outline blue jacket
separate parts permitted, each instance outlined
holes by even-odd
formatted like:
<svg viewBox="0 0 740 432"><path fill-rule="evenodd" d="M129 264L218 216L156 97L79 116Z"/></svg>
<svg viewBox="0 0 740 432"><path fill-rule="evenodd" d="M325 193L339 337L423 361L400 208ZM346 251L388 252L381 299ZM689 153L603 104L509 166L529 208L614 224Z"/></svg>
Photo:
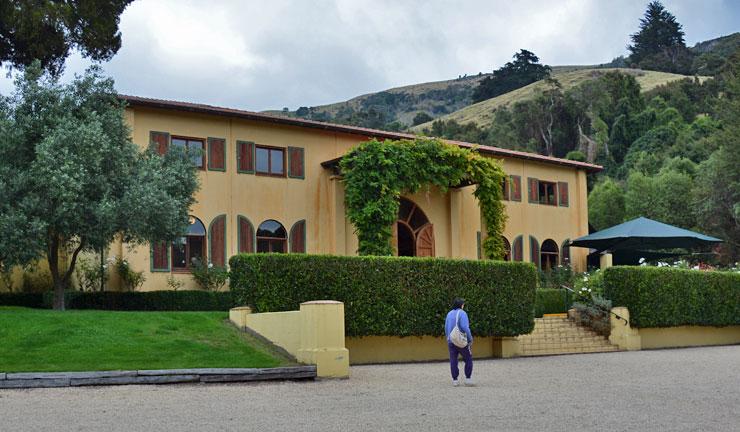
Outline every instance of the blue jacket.
<svg viewBox="0 0 740 432"><path fill-rule="evenodd" d="M468 315L464 310L460 309L453 309L447 314L445 324L445 332L448 343L450 340L450 334L453 329L455 325L458 311L460 311L458 326L462 332L466 333L469 345L473 340L472 334L470 329Z"/></svg>

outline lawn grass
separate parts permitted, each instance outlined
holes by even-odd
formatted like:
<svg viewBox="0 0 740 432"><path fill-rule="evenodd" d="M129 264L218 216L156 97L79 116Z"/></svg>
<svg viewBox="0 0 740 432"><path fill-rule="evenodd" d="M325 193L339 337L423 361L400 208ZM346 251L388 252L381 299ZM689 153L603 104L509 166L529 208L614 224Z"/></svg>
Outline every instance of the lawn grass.
<svg viewBox="0 0 740 432"><path fill-rule="evenodd" d="M107 311L69 311L61 312L11 307L0 308L0 372L23 372L161 369L223 367L272 367L288 365L290 362L261 343L228 324L226 312L129 312Z"/></svg>

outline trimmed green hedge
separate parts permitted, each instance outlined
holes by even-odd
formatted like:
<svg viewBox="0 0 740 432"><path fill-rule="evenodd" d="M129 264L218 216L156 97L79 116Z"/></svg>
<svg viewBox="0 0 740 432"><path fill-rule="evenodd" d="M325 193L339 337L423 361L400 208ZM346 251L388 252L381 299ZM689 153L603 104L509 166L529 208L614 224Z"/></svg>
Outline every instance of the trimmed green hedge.
<svg viewBox="0 0 740 432"><path fill-rule="evenodd" d="M556 289L542 288L536 290L535 307L535 317L541 317L545 314L558 313L566 313L572 302L572 297L568 291L563 289Z"/></svg>
<svg viewBox="0 0 740 432"><path fill-rule="evenodd" d="M533 328L534 297L537 277L535 268L532 264L428 258L383 257L367 256L360 257L286 254L242 254L230 258L231 276L230 288L239 304L252 306L259 312L298 310L301 302L325 299L342 301L345 306L345 329L348 336L384 335L401 336L442 335L444 331L444 320L454 297L465 297L473 333L482 336L512 336L529 333Z"/></svg>
<svg viewBox="0 0 740 432"><path fill-rule="evenodd" d="M0 306L17 306L31 308L44 308L44 297L43 293L0 293Z"/></svg>
<svg viewBox="0 0 740 432"><path fill-rule="evenodd" d="M721 326L732 325L740 325L740 273L718 272L710 272L669 268L645 267L625 267L610 267L604 272L605 297L611 300L614 306L623 306L629 308L631 325L638 328L661 327L669 327L685 325Z"/></svg>
<svg viewBox="0 0 740 432"><path fill-rule="evenodd" d="M85 309L131 311L227 311L235 305L231 292L213 292L192 290L178 291L162 291L130 292L81 292L73 291L65 293L65 308L70 309ZM49 292L44 294L44 307L51 308L53 301L53 293Z"/></svg>

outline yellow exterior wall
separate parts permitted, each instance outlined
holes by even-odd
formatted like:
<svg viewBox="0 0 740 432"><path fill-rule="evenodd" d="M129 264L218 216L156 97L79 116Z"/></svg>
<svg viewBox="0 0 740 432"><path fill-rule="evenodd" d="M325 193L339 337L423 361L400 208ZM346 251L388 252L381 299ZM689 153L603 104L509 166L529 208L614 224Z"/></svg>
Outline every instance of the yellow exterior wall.
<svg viewBox="0 0 740 432"><path fill-rule="evenodd" d="M291 311L287 312L280 312L251 314L246 316L246 327L251 329L270 340L277 345L283 348L292 355L296 356L301 345L300 331L301 327L301 317L299 311Z"/></svg>
<svg viewBox="0 0 740 432"><path fill-rule="evenodd" d="M363 337L346 337L345 344L350 354L350 364L356 365L362 364L391 363L425 361L436 361L449 359L447 343L444 337L426 336L395 337L391 336L367 336ZM511 357L518 355L518 343L515 338L477 337L474 341L472 349L474 358Z"/></svg>
<svg viewBox="0 0 740 432"><path fill-rule="evenodd" d="M184 136L204 139L214 137L226 139L226 171L200 171L201 186L190 214L202 220L206 228L219 215L226 214L226 258L236 255L238 244L237 216L249 218L255 229L266 219L276 219L289 232L294 223L306 219L306 249L308 253L356 255L358 246L355 230L346 218L343 184L330 171L321 167L322 162L340 157L368 137L336 132L218 116L136 106L126 110L126 117L132 129L132 140L142 148L148 147L150 131L162 131L174 136ZM505 157L502 161L506 174L522 176L522 202L505 202L508 219L504 235L511 243L517 235L523 235L523 258L530 262L529 235L535 236L540 244L547 239L553 239L560 247L565 240L587 234L586 172L574 168ZM477 259L479 254L477 234L481 231L481 220L477 200L473 197L474 185L443 194L433 188L409 196L425 213L434 227L436 256L443 257ZM236 173L236 140L252 141L259 145L282 147L303 147L305 156L305 179L280 178ZM150 247L130 245L113 244L111 253L121 254L128 259L135 270L145 270L147 279L142 290L167 289L167 278L171 276L186 283L183 289L197 288L190 274L177 272L150 272ZM546 206L527 202L527 177L556 182L569 182L570 207ZM573 266L578 270L585 270L585 249L573 248L571 254Z"/></svg>

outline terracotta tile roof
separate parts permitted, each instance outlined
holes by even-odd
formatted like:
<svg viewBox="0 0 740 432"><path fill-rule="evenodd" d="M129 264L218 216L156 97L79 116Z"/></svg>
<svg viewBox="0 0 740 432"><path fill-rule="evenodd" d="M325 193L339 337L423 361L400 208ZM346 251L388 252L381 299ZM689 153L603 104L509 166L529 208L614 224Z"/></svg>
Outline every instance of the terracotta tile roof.
<svg viewBox="0 0 740 432"><path fill-rule="evenodd" d="M371 138L394 139L413 139L418 135L398 132L392 132L354 126L343 125L281 116L236 109L219 107L204 104L148 98L126 95L120 95L121 99L125 101L131 106L147 107L174 110L231 117L298 127L311 128L357 135ZM496 156L530 160L544 163L561 165L584 170L588 172L597 172L603 170L601 166L587 163L552 157L531 153L453 140L444 141L466 148L475 148L482 153L490 154Z"/></svg>

